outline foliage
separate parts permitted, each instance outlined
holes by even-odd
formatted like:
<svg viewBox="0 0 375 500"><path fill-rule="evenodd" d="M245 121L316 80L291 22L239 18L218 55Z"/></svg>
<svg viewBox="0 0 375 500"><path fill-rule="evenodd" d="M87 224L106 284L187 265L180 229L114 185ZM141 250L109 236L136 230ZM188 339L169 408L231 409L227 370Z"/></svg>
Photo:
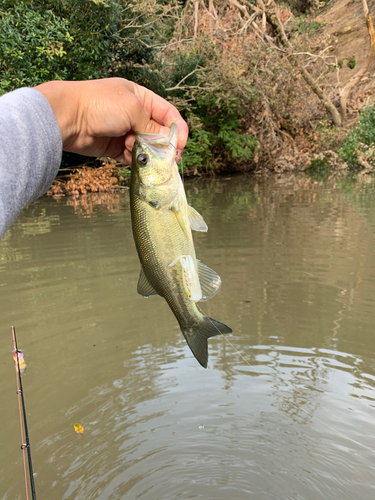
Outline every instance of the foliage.
<svg viewBox="0 0 375 500"><path fill-rule="evenodd" d="M186 150L182 159L182 170L185 171L187 166L189 167L193 167L197 170L205 168L205 169L214 168L217 166L217 160L214 158L212 149L215 138L213 134L201 128L197 128L191 127L190 136L188 139Z"/></svg>
<svg viewBox="0 0 375 500"><path fill-rule="evenodd" d="M211 171L217 169L227 169L229 164L233 168L249 161L258 146L257 139L253 134L246 131L245 109L256 99L257 93L255 88L248 79L247 71L249 59L242 65L243 61L236 61L241 46L229 40L221 40L211 34L212 26L207 24L207 19L202 17L201 31L194 41L190 41L167 53L166 57L172 68L166 90L167 97L178 106L189 125L190 135L183 158L183 168L195 171L201 169ZM191 35L191 24L188 20L192 13L187 7L185 13L186 17L182 17L180 22L181 36L188 40ZM190 10L194 7L191 3Z"/></svg>
<svg viewBox="0 0 375 500"><path fill-rule="evenodd" d="M356 61L354 57L352 57L352 59L351 57L347 63L348 68L349 66L349 69L354 69L356 65Z"/></svg>
<svg viewBox="0 0 375 500"><path fill-rule="evenodd" d="M117 174L120 186L127 186L130 181L131 174L131 170L128 166L127 168L123 168L119 170L118 170Z"/></svg>
<svg viewBox="0 0 375 500"><path fill-rule="evenodd" d="M300 78L304 57L314 80L319 81L329 71L343 66L345 60L333 63L328 53L321 57L306 59L312 50L309 36L297 36L301 34L315 35L323 26L316 21L308 21L304 15L296 18L285 4L276 8L269 2L263 16L255 11L262 3L258 0L243 2L220 1L140 0L39 0L0 0L0 94L24 85L31 86L52 79L85 79L119 76L128 78L155 91L175 104L189 124L190 134L181 165L186 172L259 168L263 164L272 171L280 158L288 158L288 169L298 168L298 151L314 150L318 143L325 149L339 145L342 137L328 120L319 132L315 127L326 115L321 102ZM296 64L288 51L280 49L280 37L269 19L276 11L302 63ZM287 4L300 14L317 7L317 0L287 0ZM367 157L372 155L372 145L366 145L361 153ZM119 176L119 182L126 181L128 171ZM303 103L309 103L309 113ZM314 139L308 143L307 136Z"/></svg>
<svg viewBox="0 0 375 500"><path fill-rule="evenodd" d="M239 99L230 95L230 101L218 100L219 93L214 95L210 94L203 94L198 96L187 112L187 118L191 129L191 133L184 156L184 164L198 169L202 168L213 169L230 164L240 163L250 159L257 147L257 139L251 134L242 132L242 124L240 118L244 112Z"/></svg>
<svg viewBox="0 0 375 500"><path fill-rule="evenodd" d="M285 3L290 6L290 7L295 14L304 14L308 11L312 9L314 6L314 0L285 0Z"/></svg>
<svg viewBox="0 0 375 500"><path fill-rule="evenodd" d="M157 23L159 12L171 10L170 6L160 6L156 0L142 0L134 4L125 0L21 0L16 3L11 0L0 0L0 77L1 83L0 94L22 86L32 86L53 79L65 79L78 80L116 76L128 77L157 91L162 90L161 75L157 72L156 53L152 46L155 40L162 41L164 37L157 28ZM150 70L150 64L155 64L154 72Z"/></svg>
<svg viewBox="0 0 375 500"><path fill-rule="evenodd" d="M328 119L323 119L314 124L312 137L309 137L314 141L317 146L321 145L325 150L329 150L336 151L343 145L345 139L346 133L344 129L339 127L333 126Z"/></svg>
<svg viewBox="0 0 375 500"><path fill-rule="evenodd" d="M340 156L351 166L358 166L360 165L367 166L366 163L374 168L375 164L375 105L370 105L363 108L361 111L357 126L350 131L343 146L339 151Z"/></svg>
<svg viewBox="0 0 375 500"><path fill-rule="evenodd" d="M331 164L328 159L323 157L324 158L316 158L311 160L311 165L306 171L312 180L321 181L326 181L331 174Z"/></svg>
<svg viewBox="0 0 375 500"><path fill-rule="evenodd" d="M292 170L300 167L301 158L315 151L306 140L306 136L311 133L316 122L326 116L325 103L331 103L326 94L323 100L321 94L308 82L320 80L336 64L327 56L314 58L309 56L312 50L309 37L293 36L293 49L300 57L292 57L289 50L279 50L283 39L276 27L275 14L290 37L293 32L297 34L296 21L289 8L268 3L266 8L259 0L255 2L258 8L266 9L265 15L259 15L254 23L254 10L248 2L232 2L227 0L212 2L187 2L176 28L175 37L180 43L171 50L163 53L164 60L172 69L166 93L187 119L191 132L185 155L185 167L209 169L268 169L285 168ZM297 23L301 31L315 34L323 25L302 18ZM311 78L300 78L306 72ZM303 151L303 155L298 155L297 150ZM306 114L306 103L310 104Z"/></svg>
<svg viewBox="0 0 375 500"><path fill-rule="evenodd" d="M288 5L296 16L318 11L326 7L332 0L283 0L283 4Z"/></svg>
<svg viewBox="0 0 375 500"><path fill-rule="evenodd" d="M309 21L311 20L308 20L303 16L296 18L295 23L295 27L297 32L301 35L307 33L314 35L320 31L324 25L315 20Z"/></svg>
<svg viewBox="0 0 375 500"><path fill-rule="evenodd" d="M57 179L46 194L52 196L57 197L65 195L75 195L100 192L110 192L117 188L119 183L119 176L117 167L109 162L104 162L100 168L89 168L85 166L81 169L76 169L68 176L68 180Z"/></svg>
<svg viewBox="0 0 375 500"><path fill-rule="evenodd" d="M54 79L62 79L68 76L67 69L61 64L67 54L66 47L73 42L73 38L69 32L69 23L65 20L58 17L50 10L41 11L30 8L26 3L22 1L7 8L7 2L0 2L0 10L2 11L0 19L0 73L1 81L0 94L25 85L33 86L43 81Z"/></svg>

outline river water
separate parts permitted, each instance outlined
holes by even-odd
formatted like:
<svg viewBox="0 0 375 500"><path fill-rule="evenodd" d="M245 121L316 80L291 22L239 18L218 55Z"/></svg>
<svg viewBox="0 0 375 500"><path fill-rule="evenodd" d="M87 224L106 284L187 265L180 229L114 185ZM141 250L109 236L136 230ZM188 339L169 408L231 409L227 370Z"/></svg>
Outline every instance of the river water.
<svg viewBox="0 0 375 500"><path fill-rule="evenodd" d="M275 499L328 500L371 500L375 497L375 178L343 177L325 180L306 176L259 179L252 177L237 177L185 182L189 202L205 217L209 233L194 233L197 256L222 277L222 289L216 297L201 305L206 314L231 326L234 334L209 339L209 367L205 371L192 356L166 303L159 297L143 298L136 293L139 265L131 233L128 192L57 200L45 197L30 205L6 234L0 246L0 500L25 499L15 371L12 356L11 324L16 326L18 342L27 364L23 379L38 500L202 499L209 500ZM84 435L78 435L72 427L76 422L84 426Z"/></svg>

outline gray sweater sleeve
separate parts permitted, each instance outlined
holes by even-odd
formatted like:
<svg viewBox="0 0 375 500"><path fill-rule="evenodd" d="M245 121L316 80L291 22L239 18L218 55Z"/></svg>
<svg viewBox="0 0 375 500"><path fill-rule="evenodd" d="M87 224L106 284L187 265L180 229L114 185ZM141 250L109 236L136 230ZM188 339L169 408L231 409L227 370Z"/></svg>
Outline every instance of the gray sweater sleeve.
<svg viewBox="0 0 375 500"><path fill-rule="evenodd" d="M0 97L0 239L11 224L18 216L24 207L45 193L52 183L58 171L62 154L62 142L61 133L53 111L45 97L35 89L27 88L22 88Z"/></svg>

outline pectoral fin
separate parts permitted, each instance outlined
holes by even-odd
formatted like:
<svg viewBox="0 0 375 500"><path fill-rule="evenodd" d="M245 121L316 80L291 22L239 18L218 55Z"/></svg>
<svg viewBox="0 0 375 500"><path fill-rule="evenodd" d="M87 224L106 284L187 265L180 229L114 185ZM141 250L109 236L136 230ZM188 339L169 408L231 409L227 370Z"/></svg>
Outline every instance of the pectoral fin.
<svg viewBox="0 0 375 500"><path fill-rule="evenodd" d="M140 274L137 287L137 292L141 295L145 297L149 297L151 295L157 295L157 293L149 282L142 268Z"/></svg>
<svg viewBox="0 0 375 500"><path fill-rule="evenodd" d="M196 231L207 232L208 228L203 218L193 207L189 206L188 208L189 220L191 228L191 229Z"/></svg>
<svg viewBox="0 0 375 500"><path fill-rule="evenodd" d="M181 212L182 211L177 208L173 207L171 209L175 215L178 221L180 226L184 233L187 239L189 239L189 237L187 229L183 219L183 217Z"/></svg>
<svg viewBox="0 0 375 500"><path fill-rule="evenodd" d="M217 274L217 273L201 262L197 259L198 267L198 274L202 292L202 296L201 301L205 301L215 296L218 292L221 286L221 278Z"/></svg>

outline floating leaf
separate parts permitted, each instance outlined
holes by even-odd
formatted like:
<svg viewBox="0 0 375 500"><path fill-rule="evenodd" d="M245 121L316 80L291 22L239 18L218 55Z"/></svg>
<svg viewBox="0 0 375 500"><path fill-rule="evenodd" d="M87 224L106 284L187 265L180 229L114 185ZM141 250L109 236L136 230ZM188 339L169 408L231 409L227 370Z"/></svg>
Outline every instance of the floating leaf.
<svg viewBox="0 0 375 500"><path fill-rule="evenodd" d="M82 435L84 432L84 428L81 424L77 423L74 424L74 429L77 433Z"/></svg>

